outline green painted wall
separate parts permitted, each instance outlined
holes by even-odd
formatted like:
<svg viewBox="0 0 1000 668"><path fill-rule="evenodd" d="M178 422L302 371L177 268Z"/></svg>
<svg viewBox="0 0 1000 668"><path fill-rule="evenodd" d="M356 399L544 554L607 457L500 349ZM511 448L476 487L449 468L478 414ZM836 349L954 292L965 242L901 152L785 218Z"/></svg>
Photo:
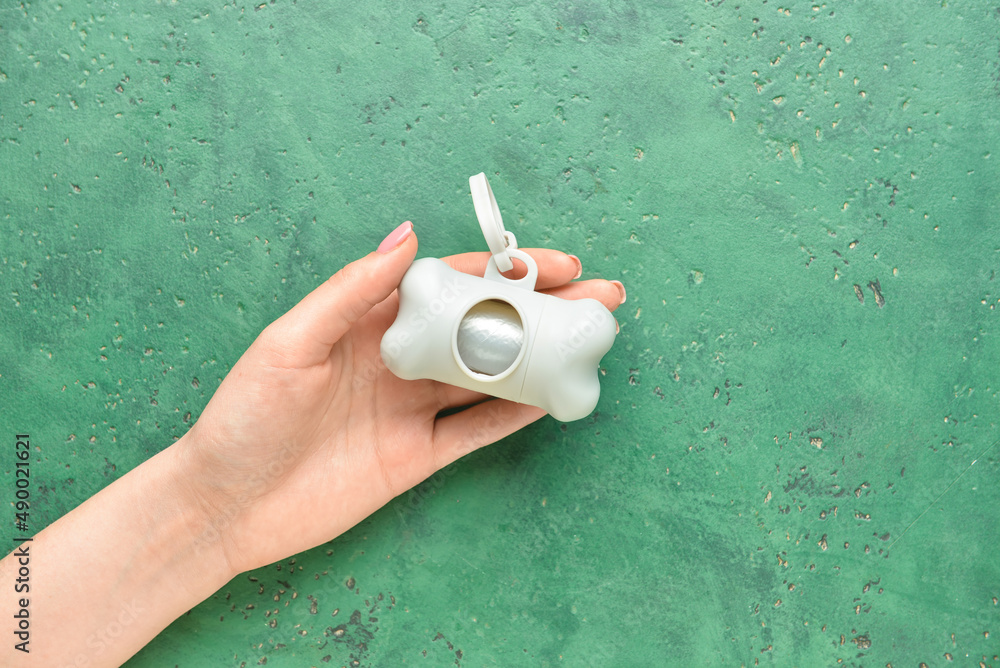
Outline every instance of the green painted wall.
<svg viewBox="0 0 1000 668"><path fill-rule="evenodd" d="M629 289L618 341L603 363L603 394L597 413L578 423L542 422L449 468L330 544L238 578L174 624L127 665L144 666L645 666L881 666L1000 665L999 380L1000 352L1000 6L985 1L892 3L736 1L378 2L63 2L9 2L0 13L0 389L3 486L10 491L14 432L33 434L38 529L184 434L255 334L341 265L371 249L399 220L415 220L424 256L484 249L467 192L467 176L485 169L520 245L553 246L581 256L587 277L621 279Z"/></svg>

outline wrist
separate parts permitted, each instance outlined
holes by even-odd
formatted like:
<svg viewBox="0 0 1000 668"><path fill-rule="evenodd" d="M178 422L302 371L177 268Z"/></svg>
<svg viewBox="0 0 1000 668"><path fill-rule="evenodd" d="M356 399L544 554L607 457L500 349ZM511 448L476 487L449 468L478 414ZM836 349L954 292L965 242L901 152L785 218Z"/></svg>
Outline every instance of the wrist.
<svg viewBox="0 0 1000 668"><path fill-rule="evenodd" d="M210 502L204 478L191 462L190 451L193 434L189 433L147 462L156 466L152 474L158 478L158 487L164 495L157 512L159 520L166 523L166 532L176 559L191 562L204 569L208 586L213 587L206 596L240 573L228 557L226 546L226 529L232 519Z"/></svg>

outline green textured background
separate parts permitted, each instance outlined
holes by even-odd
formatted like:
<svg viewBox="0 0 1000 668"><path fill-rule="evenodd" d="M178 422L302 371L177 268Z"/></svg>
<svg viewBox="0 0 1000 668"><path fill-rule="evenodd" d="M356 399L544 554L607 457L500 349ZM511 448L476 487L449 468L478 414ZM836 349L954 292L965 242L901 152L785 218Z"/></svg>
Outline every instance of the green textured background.
<svg viewBox="0 0 1000 668"><path fill-rule="evenodd" d="M341 265L371 249L398 221L415 220L424 257L481 249L466 177L485 170L520 244L556 247L581 256L587 277L620 278L629 288L618 341L603 363L603 397L594 416L566 426L549 419L456 464L332 543L236 579L165 631L127 666L448 666L939 665L1000 666L999 380L1000 217L1000 5L996 2L555 1L437 2L9 2L0 7L0 330L3 488L12 490L13 433L30 430L35 445L35 529L52 521L184 433L256 333Z"/></svg>

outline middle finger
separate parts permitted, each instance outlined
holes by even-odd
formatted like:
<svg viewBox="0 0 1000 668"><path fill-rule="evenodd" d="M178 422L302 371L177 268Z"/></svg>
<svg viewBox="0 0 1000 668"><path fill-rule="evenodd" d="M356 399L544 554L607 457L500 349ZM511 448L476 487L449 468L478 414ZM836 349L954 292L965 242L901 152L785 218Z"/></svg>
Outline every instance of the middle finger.
<svg viewBox="0 0 1000 668"><path fill-rule="evenodd" d="M578 258L556 250L548 249L526 248L521 250L530 255L536 262L538 269L538 276L535 287L539 290L563 285L579 277L581 270L580 262ZM491 255L487 252L470 252L442 258L445 262L458 271L478 276L483 275ZM515 275L523 275L523 263L514 259ZM522 272L517 272L519 264Z"/></svg>

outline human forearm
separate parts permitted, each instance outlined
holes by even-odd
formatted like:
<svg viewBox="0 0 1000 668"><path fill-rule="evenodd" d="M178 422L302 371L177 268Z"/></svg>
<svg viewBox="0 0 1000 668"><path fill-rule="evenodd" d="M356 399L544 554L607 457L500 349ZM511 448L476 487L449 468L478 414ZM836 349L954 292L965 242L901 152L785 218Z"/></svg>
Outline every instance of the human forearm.
<svg viewBox="0 0 1000 668"><path fill-rule="evenodd" d="M15 594L14 587L19 565L15 553L0 562L1 617L10 620L21 597L30 600L30 642L27 654L15 649L16 637L12 636L0 646L0 665L75 666L119 666L175 619L226 583L232 576L218 542L206 542L210 519L197 505L186 487L179 443L153 457L23 544L30 555L30 591Z"/></svg>
<svg viewBox="0 0 1000 668"><path fill-rule="evenodd" d="M410 223L403 223L375 251L338 272L265 330L230 372L186 436L51 526L29 543L31 571L31 655L17 653L12 637L0 645L0 665L73 666L118 666L176 618L218 589L238 572L255 568L331 540L401 493L468 452L502 438L544 415L544 410L427 380L406 381L393 375L380 359L380 340L398 310L395 291L417 252L417 242ZM531 251L538 265L537 287L559 298L599 298L610 311L623 301L625 293L607 281L572 282L581 270L579 261L553 250ZM10 620L18 607L14 590L18 566L16 554L0 563L0 617ZM450 257L455 269L483 276L489 253Z"/></svg>

